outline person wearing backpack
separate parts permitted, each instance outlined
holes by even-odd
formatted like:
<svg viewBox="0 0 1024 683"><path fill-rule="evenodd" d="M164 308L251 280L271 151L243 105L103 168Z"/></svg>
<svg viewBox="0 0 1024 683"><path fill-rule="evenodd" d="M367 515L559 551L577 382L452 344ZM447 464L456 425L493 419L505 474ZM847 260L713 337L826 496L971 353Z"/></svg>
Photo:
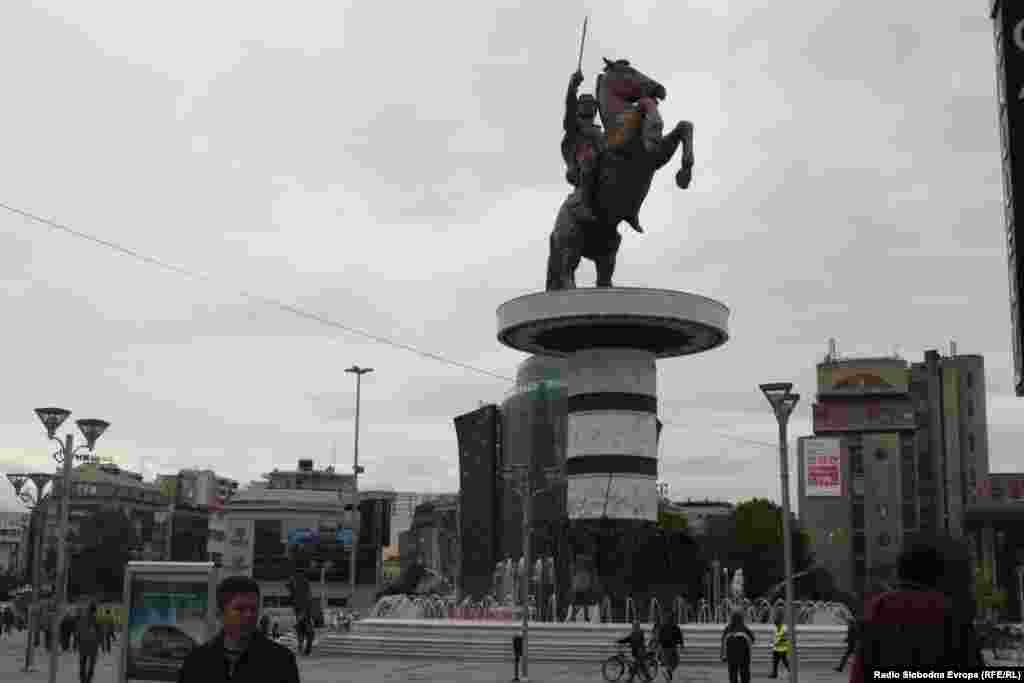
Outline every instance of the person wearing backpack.
<svg viewBox="0 0 1024 683"><path fill-rule="evenodd" d="M732 613L730 621L723 633L721 641L721 659L728 664L729 679L730 683L750 683L750 675L751 653L755 637L753 633L744 622L743 611L736 610Z"/></svg>
<svg viewBox="0 0 1024 683"><path fill-rule="evenodd" d="M973 626L976 607L970 589L972 574L971 561L964 544L947 537L921 538L909 543L898 561L899 583L870 599L864 611L862 640L851 667L850 683L860 683L869 679L871 670L882 669L902 670L938 668L943 670L975 668L982 665Z"/></svg>

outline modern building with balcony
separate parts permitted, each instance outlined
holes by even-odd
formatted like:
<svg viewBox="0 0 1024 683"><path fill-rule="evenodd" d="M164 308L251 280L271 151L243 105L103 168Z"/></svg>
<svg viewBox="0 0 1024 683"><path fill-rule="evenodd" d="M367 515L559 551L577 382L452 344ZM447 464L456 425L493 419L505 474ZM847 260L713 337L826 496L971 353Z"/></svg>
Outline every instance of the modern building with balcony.
<svg viewBox="0 0 1024 683"><path fill-rule="evenodd" d="M987 477L988 461L984 366L981 355L956 355L954 346L949 357L927 350L923 362L911 364L899 357L841 359L832 351L818 367L817 400L813 407L813 436L798 439L798 489L800 518L810 534L816 560L832 573L840 590L855 592L870 590L878 581L891 579L905 538L916 533L945 533L957 538L967 537L978 557L983 553L980 536L967 534L964 521L967 508L977 500L977 482Z"/></svg>
<svg viewBox="0 0 1024 683"><path fill-rule="evenodd" d="M323 592L326 606L350 605L361 608L371 606L382 581L382 550L389 537L390 507L395 493L386 491L361 491L355 502L353 475L337 474L331 469L313 470L313 460L300 460L296 471L275 470L266 475L267 486L242 489L222 509L211 517L209 551L211 559L220 561L223 575L243 574L260 581L265 606L280 607L290 605L286 584L297 569L302 570L313 586L314 598ZM359 520L356 556L356 594L352 600L349 582L352 536L357 514Z"/></svg>
<svg viewBox="0 0 1024 683"><path fill-rule="evenodd" d="M419 564L432 571L446 580L450 586L457 586L460 552L459 546L458 517L459 495L451 494L421 504L416 508L412 524L408 530L400 533L400 564L403 572L414 564Z"/></svg>
<svg viewBox="0 0 1024 683"><path fill-rule="evenodd" d="M21 571L23 567L21 560L22 555L21 551L24 545L24 540L27 536L27 529L29 517L28 512L0 512L0 573L15 573Z"/></svg>

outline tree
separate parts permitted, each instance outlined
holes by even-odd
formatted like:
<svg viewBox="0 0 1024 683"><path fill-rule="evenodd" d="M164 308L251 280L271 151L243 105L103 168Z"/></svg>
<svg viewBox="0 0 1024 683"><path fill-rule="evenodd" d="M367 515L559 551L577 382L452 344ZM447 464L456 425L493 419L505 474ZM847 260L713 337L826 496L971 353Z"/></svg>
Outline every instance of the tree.
<svg viewBox="0 0 1024 683"><path fill-rule="evenodd" d="M658 528L669 531L678 531L689 532L688 519L685 513L659 509L657 524Z"/></svg>
<svg viewBox="0 0 1024 683"><path fill-rule="evenodd" d="M784 578L782 512L779 506L764 498L756 498L738 503L732 516L709 520L702 548L704 571L716 560L731 571L742 568L744 572L745 594L749 597L759 597ZM792 543L794 574L811 566L810 536L801 529L795 519L791 519L790 530Z"/></svg>

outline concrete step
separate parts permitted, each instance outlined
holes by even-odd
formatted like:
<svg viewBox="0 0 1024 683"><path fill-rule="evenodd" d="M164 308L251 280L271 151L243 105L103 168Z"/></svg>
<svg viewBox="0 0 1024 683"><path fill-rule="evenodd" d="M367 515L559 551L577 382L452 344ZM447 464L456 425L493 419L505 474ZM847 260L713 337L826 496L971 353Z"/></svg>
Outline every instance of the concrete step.
<svg viewBox="0 0 1024 683"><path fill-rule="evenodd" d="M500 632L492 632L487 640L468 640L431 633L432 629L424 629L429 635L412 636L400 628L397 634L384 634L378 629L373 634L349 633L322 633L314 645L313 652L316 657L351 656L450 659L465 661L507 661L511 659L511 639ZM620 651L613 639L594 640L593 635L588 639L569 643L538 636L547 634L533 634L528 645L531 660L557 662L601 662ZM833 664L838 661L845 648L829 634L801 634L798 643L801 662ZM719 662L720 642L704 637L688 639L680 660L685 663L715 663ZM754 657L770 658L769 641L765 640L761 646L755 646ZM294 652L296 644L294 635L288 634L279 641Z"/></svg>

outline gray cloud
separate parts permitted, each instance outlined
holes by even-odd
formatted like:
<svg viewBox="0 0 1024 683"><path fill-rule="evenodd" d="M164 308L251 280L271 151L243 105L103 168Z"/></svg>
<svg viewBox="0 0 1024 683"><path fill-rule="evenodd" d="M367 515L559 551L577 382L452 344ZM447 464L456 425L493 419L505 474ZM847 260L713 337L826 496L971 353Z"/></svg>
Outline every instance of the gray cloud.
<svg viewBox="0 0 1024 683"><path fill-rule="evenodd" d="M548 6L493 3L463 7L442 33L424 30L449 10L435 5L404 6L402 23L382 5L354 3L299 13L253 7L245 23L218 8L110 12L87 4L55 10L11 8L18 31L0 46L0 65L10 102L0 198L214 278L192 281L9 215L0 216L0 270L3 274L6 392L0 398L5 434L0 468L47 461L31 407L52 402L112 419L104 447L123 462L155 472L206 464L244 481L303 457L348 459L353 426L351 363L378 368L364 384L361 447L374 483L450 491L458 480L452 416L503 397L508 384L240 298L239 289L285 301L361 330L510 376L523 356L496 343L494 311L501 302L543 287L548 233L566 192L559 152L562 94L575 60L582 3ZM1014 411L991 28L983 8L915 2L879 10L869 4L832 0L812 6L794 1L756 10L710 3L706 9L650 3L592 13L584 68L590 88L602 56L623 56L666 84L665 121L694 120L698 161L690 190L675 189L669 169L656 177L643 212L645 235L625 234L615 281L623 285L679 288L723 299L733 311L731 342L715 352L658 365L663 418L662 468L675 496L778 496L774 450L725 436L772 444L776 427L756 383L791 379L805 397L791 427L807 433L817 362L833 336L845 352L885 354L898 345L911 360L955 337L963 351L986 353L990 402L1000 408L990 430L994 464L1012 467ZM584 262L578 281L592 284L593 265Z"/></svg>

